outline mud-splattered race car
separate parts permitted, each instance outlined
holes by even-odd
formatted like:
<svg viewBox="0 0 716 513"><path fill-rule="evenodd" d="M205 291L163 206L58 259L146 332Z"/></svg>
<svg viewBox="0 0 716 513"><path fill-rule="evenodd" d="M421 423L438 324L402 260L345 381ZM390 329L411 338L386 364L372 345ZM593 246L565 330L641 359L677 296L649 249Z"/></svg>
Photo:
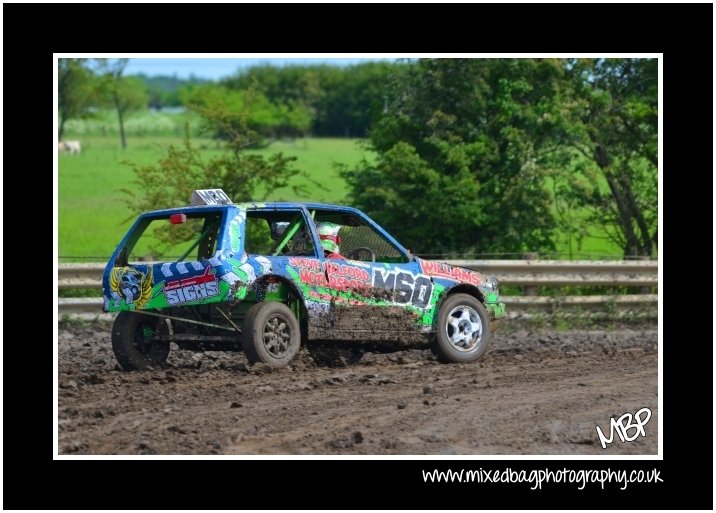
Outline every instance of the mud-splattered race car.
<svg viewBox="0 0 716 513"><path fill-rule="evenodd" d="M219 189L193 191L190 206L144 213L137 219L110 259L103 274L104 312L118 312L112 330L113 351L123 370L158 368L166 362L172 342L184 350L243 350L249 361L282 368L297 354L302 341L321 340L413 341L429 339L438 358L447 362L471 362L486 352L497 320L505 315L496 279L474 271L415 257L372 220L356 208L310 203L234 203Z"/></svg>

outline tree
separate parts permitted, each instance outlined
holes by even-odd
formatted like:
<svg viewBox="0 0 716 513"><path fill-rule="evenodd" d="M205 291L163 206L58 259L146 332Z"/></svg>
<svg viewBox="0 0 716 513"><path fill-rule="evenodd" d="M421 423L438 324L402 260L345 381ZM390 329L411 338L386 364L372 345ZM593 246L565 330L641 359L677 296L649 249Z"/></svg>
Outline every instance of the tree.
<svg viewBox="0 0 716 513"><path fill-rule="evenodd" d="M184 88L209 83L210 80L197 78L192 75L189 79L183 79L176 76L162 75L156 75L150 76L140 73L135 76L141 80L145 85L147 89L149 107L160 110L166 107L177 107L182 105L180 91Z"/></svg>
<svg viewBox="0 0 716 513"><path fill-rule="evenodd" d="M324 65L297 65L278 67L267 65L252 67L222 81L222 85L231 90L243 91L254 88L276 106L306 110L310 118L310 130L312 134L321 136L364 137L375 114L383 108L386 95L385 88L391 75L402 71L405 66L399 63L367 62L357 65L344 67Z"/></svg>
<svg viewBox="0 0 716 513"><path fill-rule="evenodd" d="M81 117L87 114L88 110L96 100L95 78L92 72L87 66L87 59L75 59L59 58L58 63L58 103L60 123L58 136L58 140L63 140L65 125L68 120Z"/></svg>
<svg viewBox="0 0 716 513"><path fill-rule="evenodd" d="M292 164L296 159L276 152L266 159L263 155L245 153L247 149L259 136L247 125L251 114L249 107L238 112L219 102L199 111L207 125L222 132L225 153L207 158L191 143L188 133L181 145L169 145L158 163L147 165L129 164L135 172L138 193L124 189L128 195L127 204L134 214L153 209L174 207L187 202L193 189L222 188L234 202L263 200L270 196L278 200L276 189L290 188L296 194L302 192L302 188L290 182L295 176L302 176L305 181L311 182L304 172L296 170ZM181 237L191 235L178 230L157 228L155 235L160 242L169 243L180 241Z"/></svg>
<svg viewBox="0 0 716 513"><path fill-rule="evenodd" d="M583 165L583 172L572 174L571 196L590 211L589 221L607 228L612 239L622 247L626 256L652 256L657 247L658 207L658 125L658 69L656 59L593 59L569 61L567 68L566 108L564 112L563 132L567 147L576 149L591 165Z"/></svg>
<svg viewBox="0 0 716 513"><path fill-rule="evenodd" d="M367 62L360 64L336 69L334 73L322 75L322 84L323 93L316 105L316 118L314 124L314 133L321 135L328 135L348 137L365 137L373 120L383 109L387 94L387 86L405 68L402 64L379 62Z"/></svg>
<svg viewBox="0 0 716 513"><path fill-rule="evenodd" d="M252 67L222 81L222 85L228 89L239 90L246 90L253 89L262 94L272 103L276 105L286 104L300 105L312 111L314 116L316 107L324 93L324 84L326 74L330 74L338 68L326 65L308 66L297 65L280 67L268 65L261 65Z"/></svg>
<svg viewBox="0 0 716 513"><path fill-rule="evenodd" d="M127 114L132 111L146 108L148 99L145 84L138 77L125 77L123 74L129 59L98 59L98 66L102 73L102 89L107 100L117 111L121 144L124 150L127 146L124 125L124 121Z"/></svg>
<svg viewBox="0 0 716 513"><path fill-rule="evenodd" d="M363 162L353 169L343 169L343 175L349 183L353 202L373 215L417 253L477 252L514 253L552 249L555 220L550 207L550 197L544 185L546 166L543 149L549 145L555 128L551 115L562 72L559 61L526 59L425 59L408 64L406 71L393 77L384 111L370 133L370 145L378 154L376 163Z"/></svg>
<svg viewBox="0 0 716 513"><path fill-rule="evenodd" d="M263 144L262 138L273 139L288 136L304 136L310 126L310 115L306 108L293 104L274 104L254 87L242 91L229 89L211 84L197 87L186 91L183 96L185 106L199 114L204 121L205 127L215 136L230 139L250 133L254 136L254 140L242 142L248 145Z"/></svg>
<svg viewBox="0 0 716 513"><path fill-rule="evenodd" d="M658 218L657 201L658 98L657 61L653 59L599 59L569 60L543 59L426 59L411 63L404 74L394 74L385 110L371 130L370 145L379 154L375 163L364 163L344 172L356 204L371 211L379 220L394 223L394 230L416 250L511 252L550 250L561 235L583 237L597 226L623 248L625 255L652 256L656 250Z"/></svg>

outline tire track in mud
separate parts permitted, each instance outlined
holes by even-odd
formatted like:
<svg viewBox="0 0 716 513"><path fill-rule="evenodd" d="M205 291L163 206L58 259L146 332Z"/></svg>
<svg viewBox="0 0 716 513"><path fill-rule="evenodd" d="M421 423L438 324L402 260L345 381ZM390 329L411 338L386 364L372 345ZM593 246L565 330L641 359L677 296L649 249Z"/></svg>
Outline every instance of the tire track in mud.
<svg viewBox="0 0 716 513"><path fill-rule="evenodd" d="M480 361L470 364L440 364L429 349L419 346L408 347L368 344L314 344L303 348L293 364L276 371L259 365L249 366L241 353L171 351L167 369L126 373L118 370L111 350L108 325L61 327L58 342L59 364L59 454L657 454L657 328L553 332L520 330L496 334L492 347ZM645 429L647 435L629 443L615 442L604 451L597 438L595 427L607 428L611 417L648 406L653 414Z"/></svg>

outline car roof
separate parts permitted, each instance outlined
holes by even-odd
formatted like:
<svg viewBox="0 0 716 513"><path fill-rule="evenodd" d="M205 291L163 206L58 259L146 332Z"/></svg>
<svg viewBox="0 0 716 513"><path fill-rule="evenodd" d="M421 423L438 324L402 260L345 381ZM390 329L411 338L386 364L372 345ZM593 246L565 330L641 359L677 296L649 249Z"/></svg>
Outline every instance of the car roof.
<svg viewBox="0 0 716 513"><path fill-rule="evenodd" d="M150 216L158 214L168 214L190 210L195 212L208 211L213 211L224 208L231 207L247 210L270 210L274 209L278 210L296 208L305 208L309 210L315 209L320 210L347 211L361 213L357 208L341 205L312 202L241 202L239 203L207 205L189 205L151 211L141 214L144 216Z"/></svg>
<svg viewBox="0 0 716 513"><path fill-rule="evenodd" d="M310 210L312 209L331 210L358 210L353 207L345 206L341 205L312 202L246 202L242 203L235 203L234 206L247 209L270 209L274 208L279 209L303 207Z"/></svg>

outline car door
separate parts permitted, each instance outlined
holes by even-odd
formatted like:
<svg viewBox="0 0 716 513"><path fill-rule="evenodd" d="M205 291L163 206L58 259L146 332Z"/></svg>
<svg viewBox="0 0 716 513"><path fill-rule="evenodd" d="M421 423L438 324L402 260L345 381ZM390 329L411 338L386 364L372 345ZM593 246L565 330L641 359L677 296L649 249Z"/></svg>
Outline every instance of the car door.
<svg viewBox="0 0 716 513"><path fill-rule="evenodd" d="M343 223L338 234L341 258L323 256L322 261L327 286L324 290L328 297L328 305L315 312L312 322L323 338L353 340L358 339L379 340L403 338L402 334L420 332L422 310L430 304L433 285L429 278L420 274L419 264L396 242L376 224L358 212L318 212L313 217L319 227L323 221L334 225Z"/></svg>

